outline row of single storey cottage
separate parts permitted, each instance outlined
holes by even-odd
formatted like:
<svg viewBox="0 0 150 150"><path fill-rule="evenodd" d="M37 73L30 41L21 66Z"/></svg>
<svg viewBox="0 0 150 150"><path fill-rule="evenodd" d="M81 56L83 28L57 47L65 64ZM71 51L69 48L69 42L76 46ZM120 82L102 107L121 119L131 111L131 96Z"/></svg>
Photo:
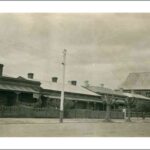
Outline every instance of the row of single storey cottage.
<svg viewBox="0 0 150 150"><path fill-rule="evenodd" d="M58 117L59 115L60 98L61 94L62 86L58 81L58 77L52 77L51 81L47 82L34 80L34 73L28 73L26 77L19 76L15 78L3 75L3 64L0 64L0 117ZM150 100L148 97L133 93L133 90L129 91L127 90L128 93L125 93L121 90L115 91L104 87L103 85L99 86L92 86L87 83L83 86L79 86L76 81L69 81L65 86L65 95L64 108L65 112L64 113L65 117L78 117L102 118L106 115L105 112L109 109L113 118L120 118L123 116L122 109L128 106L132 103L136 103L141 100L148 101Z"/></svg>

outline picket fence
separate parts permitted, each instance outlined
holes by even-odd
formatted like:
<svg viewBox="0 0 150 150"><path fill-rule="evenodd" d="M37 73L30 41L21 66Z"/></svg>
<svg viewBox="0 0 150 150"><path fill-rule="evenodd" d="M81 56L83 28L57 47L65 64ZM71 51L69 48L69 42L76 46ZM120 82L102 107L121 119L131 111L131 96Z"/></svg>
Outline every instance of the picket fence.
<svg viewBox="0 0 150 150"><path fill-rule="evenodd" d="M46 108L35 108L24 106L18 106L20 107L14 106L10 107L2 106L0 108L0 117L3 118L9 118L7 117L14 118L58 118L59 116L59 110L52 107ZM104 111L93 110L81 109L68 109L64 111L64 117L67 118L102 118L100 119L105 118L106 112ZM116 119L123 119L123 113L119 111L111 111L111 118Z"/></svg>

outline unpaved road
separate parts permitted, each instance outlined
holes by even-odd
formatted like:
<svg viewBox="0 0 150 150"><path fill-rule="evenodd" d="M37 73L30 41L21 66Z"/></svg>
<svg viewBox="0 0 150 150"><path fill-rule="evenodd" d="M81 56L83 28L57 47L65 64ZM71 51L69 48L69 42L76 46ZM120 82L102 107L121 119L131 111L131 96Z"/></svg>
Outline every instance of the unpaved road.
<svg viewBox="0 0 150 150"><path fill-rule="evenodd" d="M0 137L150 137L150 119L143 120L134 118L131 123L128 123L123 120L113 120L113 123L106 123L99 119L66 119L65 118L64 123L60 124L58 119L45 119L33 118L35 119L29 118L0 118Z"/></svg>

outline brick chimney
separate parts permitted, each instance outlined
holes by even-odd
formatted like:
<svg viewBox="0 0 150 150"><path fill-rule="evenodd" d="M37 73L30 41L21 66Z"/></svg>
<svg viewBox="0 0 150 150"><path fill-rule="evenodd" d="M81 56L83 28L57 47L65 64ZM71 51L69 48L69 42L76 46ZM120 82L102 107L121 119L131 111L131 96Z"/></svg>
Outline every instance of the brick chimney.
<svg viewBox="0 0 150 150"><path fill-rule="evenodd" d="M123 88L119 88L119 91L122 92L123 92L124 89Z"/></svg>
<svg viewBox="0 0 150 150"><path fill-rule="evenodd" d="M57 83L58 79L58 77L52 77L52 82L53 82Z"/></svg>
<svg viewBox="0 0 150 150"><path fill-rule="evenodd" d="M0 77L4 76L3 75L3 66L5 65L1 64L0 65Z"/></svg>
<svg viewBox="0 0 150 150"><path fill-rule="evenodd" d="M102 87L103 89L104 85L103 82L102 84L101 82L100 87Z"/></svg>
<svg viewBox="0 0 150 150"><path fill-rule="evenodd" d="M89 81L87 79L85 82L84 80L84 85L85 87L89 87Z"/></svg>
<svg viewBox="0 0 150 150"><path fill-rule="evenodd" d="M77 85L77 81L73 80L71 81L71 85L77 86L75 85Z"/></svg>
<svg viewBox="0 0 150 150"><path fill-rule="evenodd" d="M28 73L28 77L29 79L33 79L34 78L34 74L32 73Z"/></svg>
<svg viewBox="0 0 150 150"><path fill-rule="evenodd" d="M133 90L131 90L131 94L135 94L135 91Z"/></svg>

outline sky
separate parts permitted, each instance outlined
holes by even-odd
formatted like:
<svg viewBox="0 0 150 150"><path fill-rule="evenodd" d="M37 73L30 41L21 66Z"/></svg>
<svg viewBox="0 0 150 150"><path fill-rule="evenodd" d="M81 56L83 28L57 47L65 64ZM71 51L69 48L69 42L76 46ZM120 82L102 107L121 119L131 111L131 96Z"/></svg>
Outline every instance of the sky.
<svg viewBox="0 0 150 150"><path fill-rule="evenodd" d="M26 77L28 72L33 72L36 79L43 81L50 81L52 76L57 76L60 83L62 80L62 68L63 50L67 48L66 65L66 82L70 80L77 80L79 85L83 85L84 81L88 80L90 84L98 86L103 83L105 87L116 89L126 78L130 72L150 72L150 14L148 13L143 14L139 13L135 14L128 13L124 14L114 13L86 13L66 14L42 13L44 14L37 13L33 14L27 13L22 14L16 13L5 14L1 13L0 18L0 63L4 64L4 75L15 76L13 77L22 76Z"/></svg>

